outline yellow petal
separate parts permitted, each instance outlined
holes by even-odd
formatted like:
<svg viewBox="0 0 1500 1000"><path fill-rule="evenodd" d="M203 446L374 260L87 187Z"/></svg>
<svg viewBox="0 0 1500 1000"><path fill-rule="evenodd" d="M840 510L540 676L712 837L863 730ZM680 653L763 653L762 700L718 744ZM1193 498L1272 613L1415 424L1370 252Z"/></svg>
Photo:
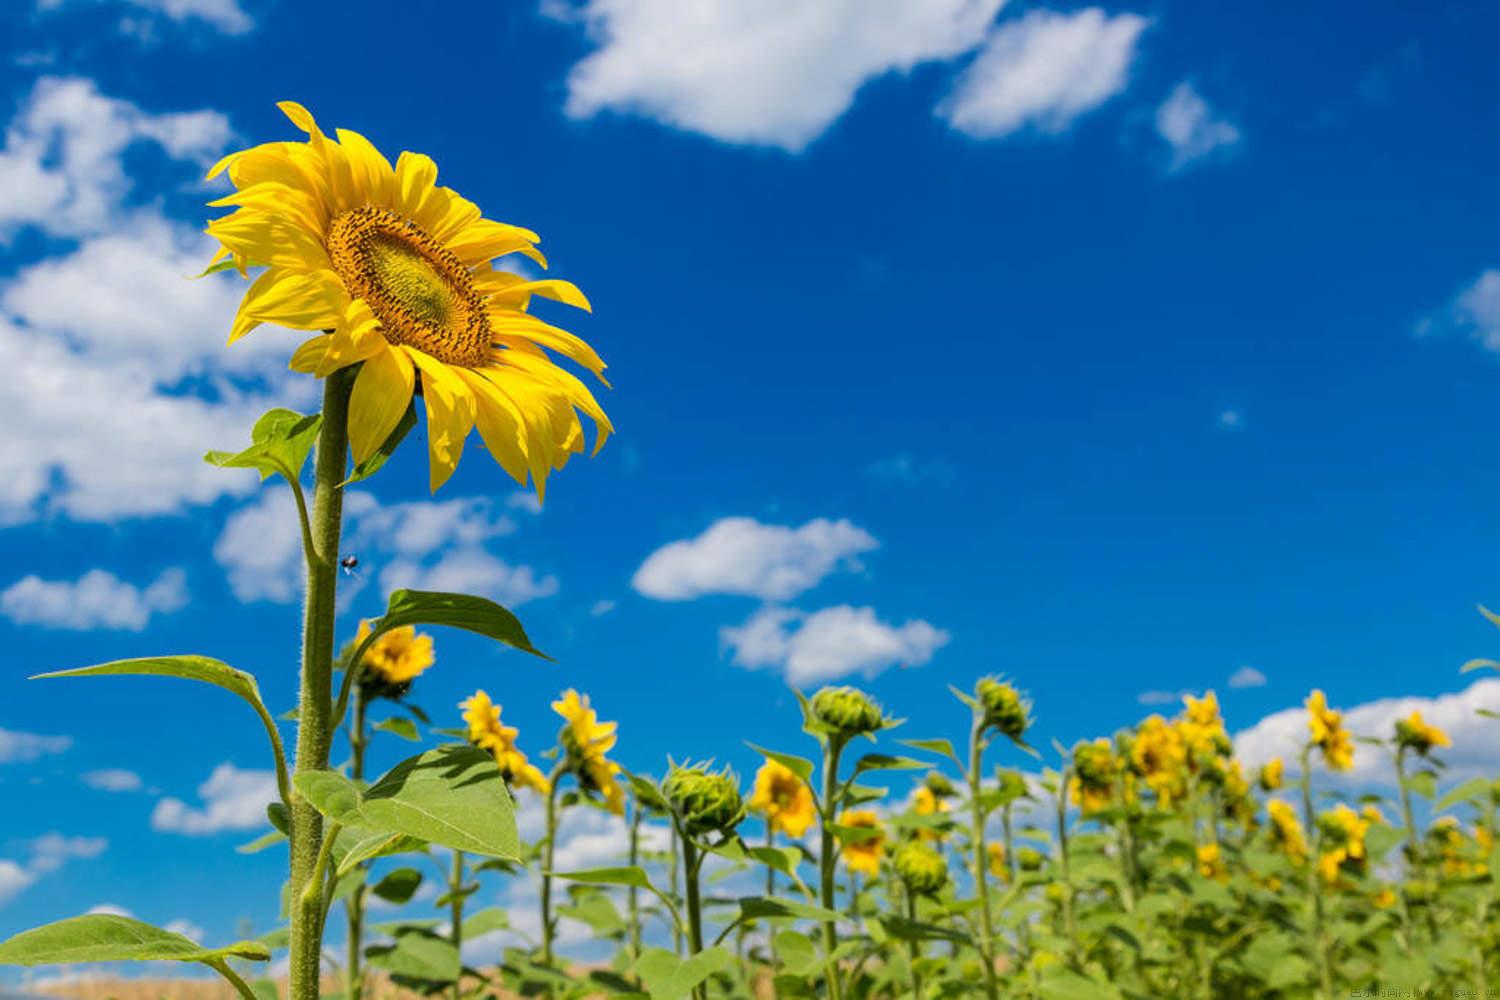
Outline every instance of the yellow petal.
<svg viewBox="0 0 1500 1000"><path fill-rule="evenodd" d="M474 396L462 378L446 364L414 348L402 346L403 350L422 372L422 389L428 417L428 437L430 468L430 488L434 493L452 475L461 457L465 441L475 422L475 405Z"/></svg>
<svg viewBox="0 0 1500 1000"><path fill-rule="evenodd" d="M372 143L359 133L338 128L336 132L340 144L347 154L356 186L363 192L367 202L383 207L392 203L395 181L394 171L389 162Z"/></svg>
<svg viewBox="0 0 1500 1000"><path fill-rule="evenodd" d="M498 464L521 485L525 486L528 476L528 448L524 420L514 403L504 392L477 372L467 369L457 369L474 394L476 405L476 426L487 449Z"/></svg>
<svg viewBox="0 0 1500 1000"><path fill-rule="evenodd" d="M411 362L404 352L388 345L385 349L376 352L366 359L358 374L351 394L348 422L350 444L356 463L364 462L379 449L404 415L413 396L415 375Z"/></svg>
<svg viewBox="0 0 1500 1000"><path fill-rule="evenodd" d="M386 348L386 342L380 331L379 322L363 300L355 299L346 308L338 326L333 333L323 358L314 373L319 377L324 377L339 369L360 362Z"/></svg>
<svg viewBox="0 0 1500 1000"><path fill-rule="evenodd" d="M277 103L277 107L298 128L312 135L322 135L312 114L301 104L293 101L282 101Z"/></svg>
<svg viewBox="0 0 1500 1000"><path fill-rule="evenodd" d="M555 351L583 366L601 379L606 365L589 344L574 334L549 324L529 314L515 310L491 309L488 315L498 343L513 346L512 341L520 337Z"/></svg>
<svg viewBox="0 0 1500 1000"><path fill-rule="evenodd" d="M315 372L325 357L329 343L332 339L331 335L321 334L306 341L296 349L289 363L289 369L310 374Z"/></svg>
<svg viewBox="0 0 1500 1000"><path fill-rule="evenodd" d="M399 213L420 223L424 206L434 192L437 174L437 167L433 160L425 155L404 151L399 155L395 170L395 187L396 209Z"/></svg>
<svg viewBox="0 0 1500 1000"><path fill-rule="evenodd" d="M335 327L348 301L348 297L336 275L329 271L306 273L291 272L273 268L259 277L248 290L240 308L240 316L245 319L276 324L294 329L327 329ZM231 343L243 336L242 332L231 336Z"/></svg>

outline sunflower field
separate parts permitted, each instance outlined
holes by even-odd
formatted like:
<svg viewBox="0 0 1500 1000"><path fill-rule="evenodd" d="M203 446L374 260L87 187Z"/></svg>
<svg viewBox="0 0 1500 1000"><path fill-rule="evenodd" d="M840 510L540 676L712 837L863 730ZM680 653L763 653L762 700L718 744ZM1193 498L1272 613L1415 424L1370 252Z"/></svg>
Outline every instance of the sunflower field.
<svg viewBox="0 0 1500 1000"><path fill-rule="evenodd" d="M1309 693L1301 752L1293 759L1241 764L1213 693L1075 746L1031 744L1032 704L1016 682L989 676L954 691L949 733L914 733L861 689L836 685L798 696L805 738L800 746L752 747L764 760L752 777L704 762L743 746L691 746L651 774L627 772L617 760L617 729L574 687L558 693L556 739L507 726L492 695L479 689L459 705L421 708L412 694L437 655L433 627L465 629L529 656L543 656L514 614L487 598L397 589L382 615L343 632L338 610L344 487L376 475L424 414L432 490L454 472L473 429L502 471L537 491L585 445L587 417L598 451L613 427L570 361L602 381L604 362L584 340L529 313L533 296L588 309L588 299L566 280L527 280L492 263L517 252L544 266L534 232L491 220L437 178L431 158L404 151L393 164L360 134L325 132L301 105L281 106L305 140L269 142L229 156L209 173L233 183L208 231L221 247L209 268L251 278L237 316L225 318L231 344L265 323L309 332L288 363L322 385L321 412L269 411L241 450L208 452L209 463L284 479L295 500L306 573L298 708L274 717L252 676L208 655L120 659L44 677L162 676L216 686L250 707L264 730L277 784L265 834L241 851L286 851L279 929L218 949L125 916L97 912L25 931L0 944L0 965L169 960L208 966L245 1000L376 997L391 987L445 997L856 998L1184 998L1489 997L1500 991L1500 927L1494 878L1500 779L1445 779L1446 734L1412 711L1380 739L1356 740L1321 690ZM615 866L571 871L557 859L558 836L587 809L617 816L629 835ZM1341 796L1338 776L1372 757L1394 769L1395 795ZM380 774L366 765L374 739L422 748ZM515 883L537 885L526 919L491 902ZM561 921L590 931L586 950L560 947ZM540 835L521 837L517 804L541 810Z"/></svg>

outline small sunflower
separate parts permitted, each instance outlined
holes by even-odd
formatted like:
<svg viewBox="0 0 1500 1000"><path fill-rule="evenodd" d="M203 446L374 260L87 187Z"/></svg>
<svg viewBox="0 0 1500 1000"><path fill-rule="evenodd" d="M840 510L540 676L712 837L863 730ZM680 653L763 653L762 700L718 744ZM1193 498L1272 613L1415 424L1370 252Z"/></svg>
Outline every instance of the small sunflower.
<svg viewBox="0 0 1500 1000"><path fill-rule="evenodd" d="M359 364L349 405L348 434L356 462L366 461L389 438L419 387L427 410L431 489L436 490L456 469L468 434L476 427L495 460L523 486L529 476L541 495L548 475L585 447L579 411L591 418L597 431L596 453L613 427L583 382L551 361L552 351L602 377L604 363L585 341L526 312L534 295L589 309L587 299L571 283L555 280L532 281L491 266L492 259L517 252L545 266L534 232L482 218L478 206L436 183L437 167L428 156L403 151L394 167L365 137L336 129L337 140L325 135L307 109L291 101L277 105L308 140L262 144L225 157L209 173L210 180L225 170L237 190L210 205L237 208L206 227L220 245L215 262L228 257L243 276L250 267L264 268L247 290L229 335L231 345L263 323L320 332L296 350L290 367L320 377Z"/></svg>
<svg viewBox="0 0 1500 1000"><path fill-rule="evenodd" d="M544 796L550 789L550 784L546 776L517 748L518 729L501 724L501 707L496 705L482 688L460 704L471 743L492 753L505 780L512 786L529 788Z"/></svg>
<svg viewBox="0 0 1500 1000"><path fill-rule="evenodd" d="M987 867L991 876L996 878L1003 882L1010 882L1010 868L1008 863L1004 844L999 842L991 842L986 845Z"/></svg>
<svg viewBox="0 0 1500 1000"><path fill-rule="evenodd" d="M748 806L751 811L764 816L772 829L781 832L794 839L804 836L816 817L816 805L811 791L797 774L775 761L768 759L756 773L753 790Z"/></svg>
<svg viewBox="0 0 1500 1000"><path fill-rule="evenodd" d="M1284 784L1284 764L1282 758L1278 757L1270 760L1259 769L1257 783L1262 790L1267 792L1279 790Z"/></svg>
<svg viewBox="0 0 1500 1000"><path fill-rule="evenodd" d="M1227 881L1229 877L1229 872L1222 855L1221 849L1217 843L1208 843L1198 847L1196 851L1197 867L1199 874L1205 878L1220 881Z"/></svg>
<svg viewBox="0 0 1500 1000"><path fill-rule="evenodd" d="M1308 724L1312 743L1320 749L1329 768L1335 771L1346 771L1352 768L1354 748L1350 734L1342 725L1342 713L1329 708L1323 691L1315 689L1304 703L1308 713Z"/></svg>
<svg viewBox="0 0 1500 1000"><path fill-rule="evenodd" d="M842 859L850 871L873 876L878 874L885 847L884 833L878 833L873 837L845 843L842 850ZM838 825L851 828L881 830L878 814L868 810L845 810L838 818Z"/></svg>
<svg viewBox="0 0 1500 1000"><path fill-rule="evenodd" d="M1397 744L1423 756L1428 755L1434 747L1452 747L1451 739L1445 731L1426 722L1420 711L1414 710L1408 718L1396 720L1395 729L1395 736Z"/></svg>
<svg viewBox="0 0 1500 1000"><path fill-rule="evenodd" d="M363 670L360 681L368 697L399 698L406 693L412 681L434 664L435 658L431 636L417 632L414 626L404 626L383 632L363 654L361 661ZM371 622L365 620L360 623L353 644L356 648L367 640L371 632Z"/></svg>
<svg viewBox="0 0 1500 1000"><path fill-rule="evenodd" d="M1115 780L1119 767L1119 762L1114 754L1109 740L1102 737L1094 741L1077 744L1073 752L1073 774L1069 786L1069 796L1078 804L1083 815L1087 816L1105 810L1111 805L1115 792Z"/></svg>
<svg viewBox="0 0 1500 1000"><path fill-rule="evenodd" d="M1319 872L1326 883L1334 884L1343 872L1363 873L1367 858L1365 840L1370 821L1345 804L1340 804L1333 809L1318 816L1318 825L1322 849L1319 860Z"/></svg>
<svg viewBox="0 0 1500 1000"><path fill-rule="evenodd" d="M1267 802L1267 811L1270 822L1270 834L1273 845L1295 862L1299 862L1307 856L1307 845L1304 831L1293 807L1283 800L1273 799Z"/></svg>
<svg viewBox="0 0 1500 1000"><path fill-rule="evenodd" d="M599 722L586 694L581 696L575 689L568 689L551 707L567 722L559 735L571 769L586 793L596 793L603 798L606 808L615 815L624 815L624 793L619 781L621 766L605 756L617 743L617 722Z"/></svg>
<svg viewBox="0 0 1500 1000"><path fill-rule="evenodd" d="M1165 720L1161 715L1151 715L1140 724L1130 745L1129 761L1132 772L1143 780L1149 789L1156 795L1158 804L1163 808L1169 808L1186 795L1186 773L1187 747L1178 728Z"/></svg>

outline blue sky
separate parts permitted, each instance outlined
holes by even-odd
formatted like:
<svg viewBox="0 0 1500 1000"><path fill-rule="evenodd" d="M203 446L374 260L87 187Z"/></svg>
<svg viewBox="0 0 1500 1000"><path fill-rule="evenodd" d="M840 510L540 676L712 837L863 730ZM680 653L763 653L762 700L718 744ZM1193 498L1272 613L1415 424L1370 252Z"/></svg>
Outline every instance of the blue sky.
<svg viewBox="0 0 1500 1000"><path fill-rule="evenodd" d="M864 682L917 736L960 735L966 718L944 687L1005 671L1035 697L1039 745L1110 732L1182 692L1216 688L1247 757L1270 752L1315 684L1374 728L1409 704L1458 730L1457 768L1484 758L1473 707L1500 707L1500 683L1460 677L1457 665L1500 645L1473 605L1500 600L1492 566L1499 473L1488 457L1500 322L1493 44L1500 14L1471 5L1326 4L1274 12L1165 2L1092 8L956 0L922 3L722 4L697 21L672 16L667 0L481 5L453 18L377 1L352 20L337 6L239 0L46 0L1 11L0 334L13 370L0 391L9 426L0 456L0 636L8 653L0 690L0 935L109 902L155 922L185 920L221 941L243 920L268 928L281 856L232 853L254 835L267 764L253 716L217 693L162 681L24 682L27 674L131 655L202 651L256 673L273 708L292 705L298 615L285 494L199 463L202 450L236 446L269 405L316 406L313 386L283 371L293 335L266 329L229 351L222 343L240 289L232 279L183 282L204 261L202 167L228 148L297 136L274 102L292 98L387 150L420 150L489 215L540 231L555 273L584 287L595 315L565 317L611 364L603 402L620 432L599 458L568 466L538 513L476 446L438 497L426 494L425 455L410 443L357 501L348 546L361 558L341 632L379 610L385 583L457 583L515 605L552 667L446 632L414 698L440 718L477 685L490 690L533 753L551 740L550 698L576 685L621 726L620 758L632 769L660 769L668 753L756 765L741 739L793 749L804 743L787 683Z"/></svg>

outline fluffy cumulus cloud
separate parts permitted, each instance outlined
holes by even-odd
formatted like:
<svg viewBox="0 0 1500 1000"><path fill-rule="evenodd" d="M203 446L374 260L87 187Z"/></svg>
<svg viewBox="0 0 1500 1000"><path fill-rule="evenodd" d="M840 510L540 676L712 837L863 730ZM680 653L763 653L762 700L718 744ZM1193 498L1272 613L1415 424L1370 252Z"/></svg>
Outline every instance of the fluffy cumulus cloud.
<svg viewBox="0 0 1500 1000"><path fill-rule="evenodd" d="M815 4L793 0L720 0L714 3L685 4L672 0L586 0L578 5L556 0L543 6L557 18L581 22L596 47L569 73L566 113L584 119L606 110L635 114L727 142L778 147L795 153L823 133L850 105L863 83L891 72L905 72L923 62L949 60L977 46L1004 0L824 0Z"/></svg>
<svg viewBox="0 0 1500 1000"><path fill-rule="evenodd" d="M223 831L252 829L265 824L266 806L278 795L274 772L239 768L228 762L218 765L197 791L202 803L196 807L177 798L167 797L158 801L149 821L156 831L192 835L207 835Z"/></svg>
<svg viewBox="0 0 1500 1000"><path fill-rule="evenodd" d="M660 600L683 601L711 594L747 595L769 601L786 601L810 589L837 570L859 568L858 556L879 547L875 538L847 520L816 519L797 528L764 524L746 516L720 519L695 538L675 541L653 552L636 572L631 583L639 594Z"/></svg>
<svg viewBox="0 0 1500 1000"><path fill-rule="evenodd" d="M1064 132L1080 117L1126 89L1140 36L1150 22L1145 18L1131 13L1109 14L1098 7L1063 13L1037 8L1021 18L1001 23L990 35L984 48L958 80L952 92L937 111L956 130L980 139L1001 138L1028 128L1047 135Z"/></svg>
<svg viewBox="0 0 1500 1000"><path fill-rule="evenodd" d="M72 746L72 738L65 735L45 735L0 728L0 764L34 761L44 756L64 752Z"/></svg>
<svg viewBox="0 0 1500 1000"><path fill-rule="evenodd" d="M0 906L5 906L10 900L45 876L59 870L72 860L79 859L85 860L97 857L108 847L108 840L100 837L68 836L55 832L50 832L25 844L29 858L23 862L11 859L0 859Z"/></svg>
<svg viewBox="0 0 1500 1000"><path fill-rule="evenodd" d="M871 677L893 666L921 666L951 639L947 632L919 619L896 625L880 620L871 608L842 605L807 613L787 608L769 607L759 610L740 626L721 628L721 641L736 665L752 669L770 668L782 672L790 683L800 686L827 682L856 673Z"/></svg>
<svg viewBox="0 0 1500 1000"><path fill-rule="evenodd" d="M1217 116L1189 80L1177 85L1155 112L1155 125L1158 135L1170 146L1171 154L1168 170L1175 172L1214 154L1236 146L1242 140L1239 128L1229 120Z"/></svg>
<svg viewBox="0 0 1500 1000"><path fill-rule="evenodd" d="M172 568L162 572L151 584L139 586L122 580L106 570L93 569L76 580L45 580L33 574L18 580L0 593L0 614L19 624L78 631L105 629L142 631L154 615L179 610L187 604L186 576L182 568Z"/></svg>
<svg viewBox="0 0 1500 1000"><path fill-rule="evenodd" d="M253 28L254 22L237 0L113 0L116 6L135 13L137 17L127 16L120 26L129 33L142 34L150 23L137 20L140 15L160 18L176 23L200 23L226 35L244 34ZM37 7L43 11L57 10L66 6L77 7L89 2L98 3L102 0L38 0Z"/></svg>
<svg viewBox="0 0 1500 1000"><path fill-rule="evenodd" d="M501 558L492 551L492 542L516 532L516 522L487 496L381 504L371 494L355 491L345 497L346 536L343 549L358 558L357 575L343 589L351 599L365 580L376 577L384 591L408 588L476 593L512 607L556 593L560 585L555 577ZM232 589L240 600L294 601L300 593L302 577L301 543L295 504L287 487L271 487L229 517L213 549L216 560L226 569ZM516 510L515 504L506 500L503 506Z"/></svg>
<svg viewBox="0 0 1500 1000"><path fill-rule="evenodd" d="M1477 710L1500 711L1500 678L1485 678L1461 691L1435 697L1395 697L1344 707L1344 723L1356 737L1390 739L1396 720L1419 710L1427 722L1448 732L1454 746L1437 754L1448 766L1445 780L1456 781L1493 773L1495 721L1477 715ZM1295 770L1297 756L1307 737L1307 712L1298 706L1273 713L1233 737L1237 753L1246 764L1255 767L1274 757L1281 757ZM1353 770L1334 779L1359 787L1395 783L1390 753L1385 749L1357 743Z"/></svg>
<svg viewBox="0 0 1500 1000"><path fill-rule="evenodd" d="M38 81L8 124L0 157L0 244L24 228L54 238L56 251L0 280L0 347L9 367L0 394L11 432L0 452L0 523L20 523L54 511L91 522L169 513L252 488L254 473L214 469L201 461L206 442L231 448L245 439L247 426L274 401L299 405L310 388L286 374L284 356L294 343L291 332L269 329L229 351L222 342L240 291L231 275L190 280L212 253L209 239L164 215L150 192L133 191L123 158L138 148L153 149L167 165L167 184L193 176L232 138L227 119L211 110L153 113L102 93L86 79L50 77Z"/></svg>
<svg viewBox="0 0 1500 1000"><path fill-rule="evenodd" d="M1480 343L1486 350L1500 352L1500 268L1485 270L1457 296L1448 309L1447 315L1425 320L1418 326L1418 333L1443 332L1452 328Z"/></svg>

